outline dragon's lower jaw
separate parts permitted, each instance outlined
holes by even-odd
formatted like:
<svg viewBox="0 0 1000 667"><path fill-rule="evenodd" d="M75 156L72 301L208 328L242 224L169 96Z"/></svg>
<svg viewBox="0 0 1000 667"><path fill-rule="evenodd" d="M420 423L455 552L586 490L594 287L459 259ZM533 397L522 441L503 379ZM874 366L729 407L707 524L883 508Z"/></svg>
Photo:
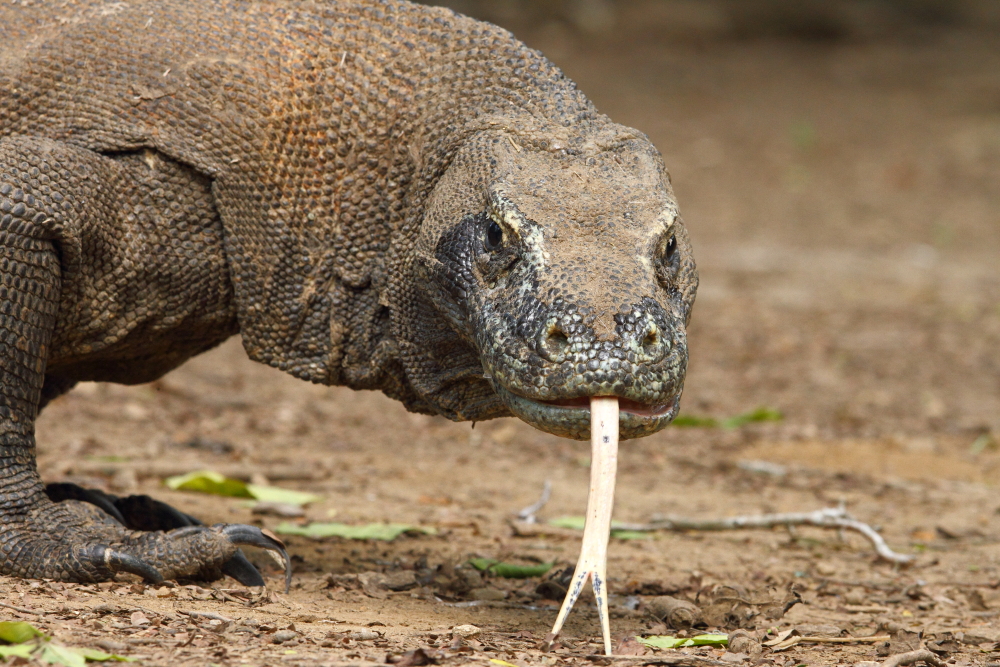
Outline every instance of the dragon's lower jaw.
<svg viewBox="0 0 1000 667"><path fill-rule="evenodd" d="M590 397L582 397L549 401L536 400L517 395L494 381L494 389L514 415L540 430L560 436L580 440L589 440L591 420ZM621 439L632 439L652 434L667 426L678 413L680 393L665 402L657 404L645 404L628 399L620 398L619 430Z"/></svg>

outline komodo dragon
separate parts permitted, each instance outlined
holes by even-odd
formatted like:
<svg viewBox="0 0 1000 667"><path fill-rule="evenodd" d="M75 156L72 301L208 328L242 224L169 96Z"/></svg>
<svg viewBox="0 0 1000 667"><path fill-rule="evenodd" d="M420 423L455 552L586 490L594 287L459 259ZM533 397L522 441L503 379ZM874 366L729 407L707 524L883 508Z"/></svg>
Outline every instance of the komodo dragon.
<svg viewBox="0 0 1000 667"><path fill-rule="evenodd" d="M128 571L152 581L175 577L216 578L225 572L252 586L264 581L238 548L247 544L283 553L281 544L254 526L206 525L146 497L115 498L68 484L43 486L36 469L34 423L39 409L80 381L148 382L239 332L249 357L315 383L381 390L411 410L463 421L514 415L551 434L587 438L590 396L619 396L623 439L663 429L676 413L687 363L686 328L697 285L695 265L661 156L644 135L605 118L554 65L501 29L451 12L397 0L129 0L5 1L0 10L0 574L94 582Z"/></svg>

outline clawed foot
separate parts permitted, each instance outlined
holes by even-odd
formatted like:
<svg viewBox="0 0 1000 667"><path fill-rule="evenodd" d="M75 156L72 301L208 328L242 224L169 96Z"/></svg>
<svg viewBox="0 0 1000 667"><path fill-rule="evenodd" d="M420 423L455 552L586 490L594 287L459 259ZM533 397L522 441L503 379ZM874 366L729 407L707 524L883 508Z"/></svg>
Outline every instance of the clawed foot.
<svg viewBox="0 0 1000 667"><path fill-rule="evenodd" d="M202 525L198 520L148 496L118 497L68 484L52 484L45 489L48 496L26 513L0 517L0 565L5 573L19 576L85 582L106 581L119 572L130 572L154 583L173 578L216 579L226 574L249 586L263 586L263 578L240 551L239 546L251 546L267 550L285 569L286 591L291 579L291 562L280 539L256 527L238 524Z"/></svg>

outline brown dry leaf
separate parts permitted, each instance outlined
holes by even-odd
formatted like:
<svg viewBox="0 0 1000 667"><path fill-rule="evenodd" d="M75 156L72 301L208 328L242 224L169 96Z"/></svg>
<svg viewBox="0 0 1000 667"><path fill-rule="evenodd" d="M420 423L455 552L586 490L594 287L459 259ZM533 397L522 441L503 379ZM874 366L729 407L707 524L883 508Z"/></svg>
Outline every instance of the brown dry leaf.
<svg viewBox="0 0 1000 667"><path fill-rule="evenodd" d="M615 656L642 656L647 654L646 648L637 640L635 636L629 635L622 638L618 643L613 652Z"/></svg>
<svg viewBox="0 0 1000 667"><path fill-rule="evenodd" d="M890 655L902 653L907 653L921 648L922 633L910 631L900 627L891 637L889 645Z"/></svg>
<svg viewBox="0 0 1000 667"><path fill-rule="evenodd" d="M388 663L397 665L399 667L418 667L431 664L436 664L437 660L426 652L423 648L413 649L400 655L390 656L387 660Z"/></svg>
<svg viewBox="0 0 1000 667"><path fill-rule="evenodd" d="M966 599L972 611L988 611L989 609L980 590L975 588L967 590L964 594Z"/></svg>
<svg viewBox="0 0 1000 667"><path fill-rule="evenodd" d="M702 606L702 620L708 627L754 629L760 619L767 624L779 619L793 606L801 601L801 596L790 587L786 593L767 587L751 591L738 586L718 585L709 594L709 603Z"/></svg>

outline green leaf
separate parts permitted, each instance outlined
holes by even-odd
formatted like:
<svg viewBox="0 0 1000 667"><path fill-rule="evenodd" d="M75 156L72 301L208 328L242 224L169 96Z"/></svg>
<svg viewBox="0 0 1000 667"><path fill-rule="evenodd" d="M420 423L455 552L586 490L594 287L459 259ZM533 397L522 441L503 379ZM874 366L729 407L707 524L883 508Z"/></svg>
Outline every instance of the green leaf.
<svg viewBox="0 0 1000 667"><path fill-rule="evenodd" d="M548 520L549 524L557 527L578 530L583 530L585 526L585 517L581 516L568 516L564 517L559 517Z"/></svg>
<svg viewBox="0 0 1000 667"><path fill-rule="evenodd" d="M492 559L478 558L470 559L469 563L478 570L488 572L504 578L522 579L542 576L548 572L554 565L554 563L545 563L534 565L521 565L497 561Z"/></svg>
<svg viewBox="0 0 1000 667"><path fill-rule="evenodd" d="M251 498L254 496L250 492L247 484L239 480L228 478L214 471L202 470L182 475L170 477L165 480L165 485L174 490L187 490L226 496Z"/></svg>
<svg viewBox="0 0 1000 667"><path fill-rule="evenodd" d="M47 641L50 637L33 626L29 623L25 622L4 621L0 623L0 640L9 644L19 644L30 641L36 637L40 637Z"/></svg>
<svg viewBox="0 0 1000 667"><path fill-rule="evenodd" d="M15 657L30 658L38 646L34 644L18 644L16 645L0 645L0 657Z"/></svg>
<svg viewBox="0 0 1000 667"><path fill-rule="evenodd" d="M390 541L407 532L421 532L427 534L437 534L435 529L406 524L390 523L376 523L359 526L355 526L339 523L313 523L306 526L302 526L288 522L283 522L276 527L275 531L280 534L300 535L313 538L340 537L348 539L365 540L377 540Z"/></svg>
<svg viewBox="0 0 1000 667"><path fill-rule="evenodd" d="M713 428L719 426L718 422L715 418L683 414L679 414L672 422L672 426L683 427L694 427Z"/></svg>
<svg viewBox="0 0 1000 667"><path fill-rule="evenodd" d="M127 657L115 654L110 654L97 649L87 648L75 648L73 650L82 656L88 661L99 662L115 661L122 662L137 662L136 658Z"/></svg>
<svg viewBox="0 0 1000 667"><path fill-rule="evenodd" d="M679 638L672 636L657 636L641 637L637 636L636 639L642 644L648 647L664 649L673 649L682 646L689 639L683 638Z"/></svg>
<svg viewBox="0 0 1000 667"><path fill-rule="evenodd" d="M728 635L719 633L717 634L712 633L693 636L690 640L694 646L716 646L723 647L728 646Z"/></svg>
<svg viewBox="0 0 1000 667"><path fill-rule="evenodd" d="M672 636L660 636L636 637L637 640L644 645L652 648L669 649L692 646L718 646L723 647L728 645L728 635L722 634L704 634L689 638L680 638Z"/></svg>
<svg viewBox="0 0 1000 667"><path fill-rule="evenodd" d="M299 506L318 501L323 498L315 494L266 485L248 484L240 480L228 478L214 471L202 470L168 478L164 482L170 489L194 491L232 497L252 498L259 501L284 503Z"/></svg>
<svg viewBox="0 0 1000 667"><path fill-rule="evenodd" d="M612 529L610 533L611 537L624 540L649 539L655 539L654 535L651 531L629 530L616 530Z"/></svg>
<svg viewBox="0 0 1000 667"><path fill-rule="evenodd" d="M734 429L746 424L754 422L779 421L783 420L783 414L779 411L765 406L761 406L750 412L723 420L722 427L726 429Z"/></svg>
<svg viewBox="0 0 1000 667"><path fill-rule="evenodd" d="M551 525L562 528L583 531L585 526L585 517L581 516L565 516L551 519L547 522ZM620 528L622 522L612 521L611 526L611 536L621 539L650 539L652 536L645 531L628 530Z"/></svg>
<svg viewBox="0 0 1000 667"><path fill-rule="evenodd" d="M321 501L322 497L312 493L286 489L280 487L251 484L247 484L246 487L252 497L259 501L265 502L284 503L299 506Z"/></svg>
<svg viewBox="0 0 1000 667"><path fill-rule="evenodd" d="M500 562L494 559L480 558L473 558L468 561L475 569L482 571L487 571L491 567Z"/></svg>
<svg viewBox="0 0 1000 667"><path fill-rule="evenodd" d="M784 418L780 411L765 406L761 406L752 411L728 418L720 421L710 417L682 414L677 416L672 422L673 426L710 428L721 427L727 429L735 429L748 423L770 421L780 421Z"/></svg>
<svg viewBox="0 0 1000 667"><path fill-rule="evenodd" d="M56 643L46 643L42 647L39 653L38 658L40 662L48 664L61 665L65 667L85 667L86 660L84 656L77 652L73 649Z"/></svg>

